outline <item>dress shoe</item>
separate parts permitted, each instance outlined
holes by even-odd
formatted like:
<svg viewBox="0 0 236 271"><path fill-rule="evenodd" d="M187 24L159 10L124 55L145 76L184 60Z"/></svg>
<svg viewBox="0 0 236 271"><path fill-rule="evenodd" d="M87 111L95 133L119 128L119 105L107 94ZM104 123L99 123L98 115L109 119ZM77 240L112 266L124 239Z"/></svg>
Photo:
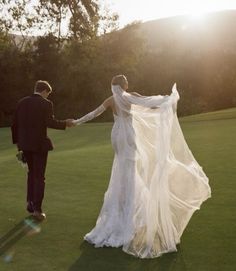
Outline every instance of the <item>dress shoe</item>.
<svg viewBox="0 0 236 271"><path fill-rule="evenodd" d="M33 214L32 214L35 219L39 221L42 221L46 219L46 214L41 212L35 211L34 210Z"/></svg>

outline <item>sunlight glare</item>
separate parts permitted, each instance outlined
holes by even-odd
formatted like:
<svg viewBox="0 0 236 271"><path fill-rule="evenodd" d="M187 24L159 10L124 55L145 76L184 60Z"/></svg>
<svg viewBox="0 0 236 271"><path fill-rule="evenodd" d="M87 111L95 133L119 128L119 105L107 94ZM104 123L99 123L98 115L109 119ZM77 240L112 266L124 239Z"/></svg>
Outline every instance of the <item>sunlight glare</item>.
<svg viewBox="0 0 236 271"><path fill-rule="evenodd" d="M205 12L194 12L190 14L189 13L189 17L191 20L199 22L200 21L204 21L206 17L207 13Z"/></svg>
<svg viewBox="0 0 236 271"><path fill-rule="evenodd" d="M228 9L236 9L236 0L177 0L179 1L173 0L128 0L121 0L117 1L113 0L99 0L109 4L111 9L119 13L121 26L123 26L127 23L137 20L147 21L152 20L169 17L183 15L187 15L200 22L202 19L202 22L207 13L212 12L220 11Z"/></svg>

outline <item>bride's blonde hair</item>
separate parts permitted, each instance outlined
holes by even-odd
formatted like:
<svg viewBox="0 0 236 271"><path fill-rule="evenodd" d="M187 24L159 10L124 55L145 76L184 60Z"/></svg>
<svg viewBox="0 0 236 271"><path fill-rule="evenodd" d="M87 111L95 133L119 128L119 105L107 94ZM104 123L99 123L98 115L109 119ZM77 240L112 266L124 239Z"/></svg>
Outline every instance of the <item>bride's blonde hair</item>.
<svg viewBox="0 0 236 271"><path fill-rule="evenodd" d="M118 85L122 88L124 88L127 83L127 78L123 75L117 75L112 78L111 85Z"/></svg>

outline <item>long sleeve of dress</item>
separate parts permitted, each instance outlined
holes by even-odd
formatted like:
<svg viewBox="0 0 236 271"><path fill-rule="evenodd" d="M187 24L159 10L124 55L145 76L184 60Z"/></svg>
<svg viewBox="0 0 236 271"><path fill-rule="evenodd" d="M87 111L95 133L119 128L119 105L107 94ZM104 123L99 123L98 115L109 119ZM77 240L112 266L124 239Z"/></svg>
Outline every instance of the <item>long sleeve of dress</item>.
<svg viewBox="0 0 236 271"><path fill-rule="evenodd" d="M73 122L78 125L79 125L83 123L87 122L97 117L103 113L106 109L104 105L102 104L93 111L78 119Z"/></svg>

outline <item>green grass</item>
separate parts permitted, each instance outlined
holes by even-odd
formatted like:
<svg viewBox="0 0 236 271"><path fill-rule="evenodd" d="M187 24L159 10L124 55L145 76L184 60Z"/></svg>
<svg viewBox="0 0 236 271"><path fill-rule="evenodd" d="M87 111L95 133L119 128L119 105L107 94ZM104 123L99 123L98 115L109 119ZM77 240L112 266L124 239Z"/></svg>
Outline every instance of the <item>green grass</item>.
<svg viewBox="0 0 236 271"><path fill-rule="evenodd" d="M236 118L236 112L235 108L230 108L228 109L220 110L211 112L198 114L185 117L182 118L182 122L203 121L205 120L207 121L212 120L216 120L229 119Z"/></svg>
<svg viewBox="0 0 236 271"><path fill-rule="evenodd" d="M94 225L103 201L103 196L108 184L112 163L113 153L110 143L110 135L112 124L87 124L64 132L51 130L50 135L55 144L55 151L50 153L48 162L44 208L48 218L41 226L41 233L30 236L25 236L11 247L8 253L14 252L13 260L7 264L4 260L4 256L0 257L0 271L48 271L55 270L60 271L93 270L156 271L236 271L236 233L235 229L236 221L236 198L235 194L236 184L236 143L235 139L236 129L236 108L232 109L186 117L181 120L181 125L190 148L210 179L210 184L212 188L212 198L202 205L202 209L194 214L182 237L178 252L167 254L159 258L148 260L140 260L126 254L120 249L104 248L96 249L83 241L83 237ZM25 211L25 177L26 171L18 165L15 159L15 147L10 144L10 130L6 128L0 128L0 237L4 235L27 215Z"/></svg>

